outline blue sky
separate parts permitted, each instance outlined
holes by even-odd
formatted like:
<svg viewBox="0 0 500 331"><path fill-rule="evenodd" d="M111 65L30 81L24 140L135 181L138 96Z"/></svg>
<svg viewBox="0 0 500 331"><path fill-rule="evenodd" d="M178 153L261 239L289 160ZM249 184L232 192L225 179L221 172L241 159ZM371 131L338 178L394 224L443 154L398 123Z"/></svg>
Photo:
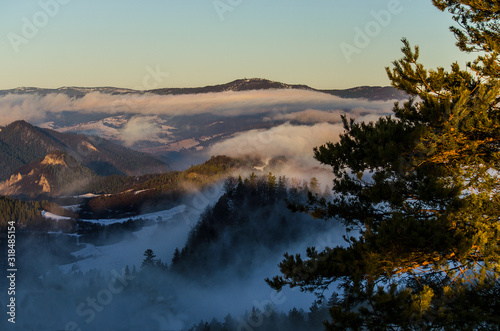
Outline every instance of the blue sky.
<svg viewBox="0 0 500 331"><path fill-rule="evenodd" d="M421 47L422 62L430 67L443 66L447 68L453 60L463 64L471 57L458 51L448 27L453 24L450 14L441 12L433 7L430 0L226 0L149 0L141 1L119 0L0 0L0 89L22 86L52 87L69 86L112 86L132 88L183 87L224 83L239 78L259 77L289 83L301 83L317 88L345 88L363 85L389 85L384 68L400 56L401 38L405 37ZM368 28L370 36L356 47L355 39L361 30L365 35ZM390 13L378 22L373 13ZM353 46L357 49L346 56L345 45Z"/></svg>

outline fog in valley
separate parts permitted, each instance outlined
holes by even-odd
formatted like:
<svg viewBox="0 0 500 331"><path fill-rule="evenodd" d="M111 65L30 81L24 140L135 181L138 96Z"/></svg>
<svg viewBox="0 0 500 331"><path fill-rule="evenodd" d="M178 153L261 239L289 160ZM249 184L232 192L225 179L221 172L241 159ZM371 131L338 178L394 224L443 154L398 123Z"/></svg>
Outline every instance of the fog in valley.
<svg viewBox="0 0 500 331"><path fill-rule="evenodd" d="M307 247L326 248L344 244L345 229L334 220L316 220L304 213L293 213L288 203L306 204L309 192L329 200L333 176L330 168L314 159L313 149L328 142L336 142L343 131L341 116L346 115L359 121L369 121L390 114L394 101L371 101L364 99L344 99L315 91L263 90L182 95L125 94L115 95L92 92L78 98L60 94L25 94L0 96L0 119L5 122L23 118L33 124L63 132L93 134L92 143L98 148L105 138L138 150L153 151L174 168L185 170L190 164L204 162L214 155L225 155L245 162L249 167L232 170L230 181L222 179L202 189L182 182L183 198L140 210L136 216L84 221L76 233L23 233L18 235L19 256L17 328L43 330L94 330L98 329L129 330L202 330L208 322L212 329L246 330L289 329L288 323L303 324L304 329L322 329L321 322L327 319L329 292L321 296L288 289L276 294L264 280L280 274L278 266L286 252L305 254ZM67 187L81 188L85 185L67 181ZM68 218L55 215L52 222L65 222ZM89 230L88 224L104 224L99 228ZM177 152L172 152L172 146L184 146Z"/></svg>
<svg viewBox="0 0 500 331"><path fill-rule="evenodd" d="M208 244L214 263L205 268L188 261L181 272L173 270L172 259L176 248L182 249L198 221L224 194L226 184L222 182L203 191L191 194L174 213L165 213L162 221L115 238L108 238L109 244L86 243L64 234L24 234L19 236L19 273L17 298L19 307L16 329L57 330L89 330L102 329L125 330L186 330L201 320L210 322L214 317L221 321L229 314L236 320L239 330L258 330L258 323L245 314L254 307L260 309L262 318L267 317L273 309L287 313L295 307L307 311L316 299L314 295L287 290L277 294L263 281L278 274L277 264L281 261L284 252L304 253L307 246L326 247L342 244L343 229L334 222L326 223L303 214L290 212L281 197L273 203L260 202L267 219L255 219L259 211L247 210L252 231L244 234L247 242L233 246L228 245L234 235L229 232ZM141 266L146 249L151 249L164 265L150 268ZM231 263L219 262L224 253L237 258ZM294 191L298 199L304 198L299 191ZM250 202L238 207L251 208ZM283 222L274 225L268 222Z"/></svg>

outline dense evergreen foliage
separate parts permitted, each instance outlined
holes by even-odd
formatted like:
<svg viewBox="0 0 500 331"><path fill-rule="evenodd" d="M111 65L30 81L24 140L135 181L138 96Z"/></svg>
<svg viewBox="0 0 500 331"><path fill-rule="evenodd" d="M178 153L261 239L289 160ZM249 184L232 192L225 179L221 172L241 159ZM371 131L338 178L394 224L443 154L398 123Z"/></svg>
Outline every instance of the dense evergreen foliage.
<svg viewBox="0 0 500 331"><path fill-rule="evenodd" d="M82 207L82 216L99 218L116 217L126 214L136 214L140 212L148 212L165 209L174 206L193 190L199 190L224 179L231 172L243 168L248 165L243 161L225 156L214 156L203 164L192 166L184 171L173 171L161 174L147 175L135 177L111 176L97 179L91 184L89 192L101 194L114 194L101 196L91 199Z"/></svg>
<svg viewBox="0 0 500 331"><path fill-rule="evenodd" d="M193 165L185 171L172 171L159 174L151 174L139 176L135 176L113 175L95 178L91 182L85 189L88 192L98 194L115 194L130 190L148 190L153 189L163 191L174 190L178 189L189 182L200 185L210 184L220 179L230 171L246 166L246 162L228 157L219 155L215 156L203 163L198 165Z"/></svg>
<svg viewBox="0 0 500 331"><path fill-rule="evenodd" d="M77 259L68 252L83 249L75 237L62 234L23 234L19 239L20 250L19 255L23 272L18 281L24 285L19 289L18 298L28 298L20 301L19 324L25 329L63 329L65 324L74 321L82 328L127 329L143 329L145 325L152 326L163 325L155 316L168 317L168 321L179 321L175 329L190 328L193 324L192 317L197 315L189 310L192 305L189 292L194 291L203 295L228 290L224 287L230 280L235 287L242 282L252 283L256 278L262 282L260 274L254 275L263 258L277 263L286 247L294 247L312 234L312 240L332 230L332 224L315 222L309 215L291 212L287 207L287 202L305 203L309 189L320 191L317 180L313 178L309 183L294 179L278 178L271 174L261 177L252 175L245 179L230 178L224 183L224 193L217 203L204 212L211 218L202 217L198 226L193 229L185 248L175 252L170 269L159 257L165 258L165 252L148 249L144 252L143 263L108 272L80 269ZM320 330L327 317L328 305L313 305L307 313L297 308L283 314L280 306L256 306L246 314L235 316L231 331L251 324L253 329L268 330ZM76 222L80 243L91 243L97 246L135 238L133 232L144 226L155 225L154 221L136 220L104 226L87 222ZM213 331L228 321L229 317L223 322L213 321ZM62 272L67 263L75 263L68 273ZM243 216L232 223L230 217L237 217L236 209ZM203 255L207 257L209 263L198 265ZM227 252L227 260L221 260L217 254ZM221 232L221 236L210 236L214 231ZM255 304L249 299L248 308ZM225 241L235 243L232 248ZM95 307L90 300L96 298ZM227 216L223 209L229 207ZM221 216L220 220L212 217L217 215ZM196 171L202 172L203 166Z"/></svg>
<svg viewBox="0 0 500 331"><path fill-rule="evenodd" d="M8 197L4 197L0 196L0 225L2 232L6 229L8 222L15 222L19 225L27 225L32 223L36 223L40 222L43 218L41 214L42 204L43 203L35 201L29 202L25 202L20 200L16 200Z"/></svg>
<svg viewBox="0 0 500 331"><path fill-rule="evenodd" d="M479 1L463 0L433 0L434 5L443 11L447 10L453 14L453 18L460 26L450 28L458 40L457 45L462 51L469 52L483 52L473 63L468 65L475 71L484 77L500 78L500 65L498 55L500 52L500 27L499 23L500 15L500 3L496 0L483 0Z"/></svg>
<svg viewBox="0 0 500 331"><path fill-rule="evenodd" d="M185 171L175 171L153 176L143 184L138 185L133 189L142 190L152 189L167 190L177 189L181 187L189 186L189 183L194 184L198 186L202 186L213 183L225 177L230 172L241 168L247 166L245 162L238 159L231 158L227 156L220 155L218 156L212 156L210 159L203 163L198 165L193 165Z"/></svg>
<svg viewBox="0 0 500 331"><path fill-rule="evenodd" d="M287 285L307 290L324 289L333 284L339 285L339 294L331 310L332 322L326 328L330 330L361 329L497 329L500 324L499 310L500 236L500 179L498 173L500 161L500 131L499 32L500 5L498 1L433 1L441 10L450 9L462 29L453 28L460 48L466 51L477 49L486 52L465 70L454 63L449 73L442 68L427 70L418 62L420 50L403 40L403 58L395 62L392 70L386 69L393 85L412 96L407 103L395 105L393 117L384 117L373 123L358 123L344 119L345 132L337 144L329 143L314 150L316 159L331 166L336 177L334 184L335 197L331 203L319 201L302 209L326 218L340 219L351 230L357 230L344 246L332 247L320 252L310 247L305 260L298 256L287 255L280 266L283 275L268 281L275 290Z"/></svg>
<svg viewBox="0 0 500 331"><path fill-rule="evenodd" d="M203 321L196 323L190 319L197 314L190 310L193 305L182 307L181 302L189 301L182 298L186 293L185 289L190 285L182 280L171 276L152 251L145 251L145 261L151 262L142 268L134 266L126 266L110 272L91 270L84 273L77 266L67 273L63 272L57 267L52 267L53 263L63 264L75 261L60 251L64 236L54 240L48 236L34 236L22 242L23 255L20 266L24 272L19 274L20 287L17 293L20 308L17 326L24 330L63 330L70 322L77 324L81 329L128 330L160 330L167 323L175 330L221 330L234 331L238 330L317 331L323 329L323 321L328 320L328 305L315 303L307 310L293 308L287 312L282 312L279 306L264 303L253 306L250 302L247 312L226 316L221 322L214 319L208 322ZM211 291L205 292L200 288L195 288L200 291L199 296L210 295Z"/></svg>
<svg viewBox="0 0 500 331"><path fill-rule="evenodd" d="M103 243L111 237L119 238L111 234L124 235L124 232L138 229L146 224L146 220L130 222L106 227L101 225L82 222L49 220L41 216L42 209L58 215L76 218L96 218L125 217L174 207L194 189L201 189L220 180L230 172L244 166L243 162L224 156L217 156L200 165L192 166L187 170L182 172L176 171L156 175L132 176L122 176L114 175L107 177L100 177L90 174L92 181L91 187L95 188L95 192L104 195L91 199L66 198L54 200L67 204L79 204L84 202L80 212L76 214L47 201L26 201L0 196L0 229L5 229L9 221L14 220L20 229L48 231L78 231L84 234L87 241ZM69 183L80 175L87 178L88 171L71 157L61 152L53 152L49 155L62 155L70 166L66 168L60 165L44 165L36 170L42 172L53 183L60 185L53 188L57 192L63 189L63 183ZM27 167L26 171L31 173L32 169ZM83 192L87 192L85 188L79 188ZM27 179L25 185L31 184Z"/></svg>
<svg viewBox="0 0 500 331"><path fill-rule="evenodd" d="M315 303L306 313L303 309L292 308L288 313L278 311L271 305L261 308L253 307L251 311L246 313L242 316L234 318L229 314L221 321L213 319L209 322L202 321L188 331L222 331L245 330L268 331L319 331L325 329L323 324L328 318L328 309L326 305L321 306Z"/></svg>
<svg viewBox="0 0 500 331"><path fill-rule="evenodd" d="M52 220L48 220L43 217L41 213L42 210L50 211L61 214L68 213L55 204L44 201L24 201L7 197L0 196L0 232L5 234L8 222L15 222L17 229L48 231L62 230L66 231L72 228L73 222L67 221L56 222Z"/></svg>
<svg viewBox="0 0 500 331"><path fill-rule="evenodd" d="M134 176L115 175L106 176L95 178L85 187L84 191L89 193L100 194L115 194L126 191L129 188L142 182L147 181L148 175L138 177Z"/></svg>
<svg viewBox="0 0 500 331"><path fill-rule="evenodd" d="M234 270L243 275L253 268L258 266L260 260L269 256L280 254L286 249L290 243L297 243L314 235L331 230L331 224L316 222L311 217L298 213L294 214L286 206L291 201L297 203L306 201L309 185L296 180L291 187L288 179L284 177L277 178L271 174L259 178L254 173L244 180L240 177L226 179L224 186L224 193L214 206L208 207L201 216L199 221L189 234L185 247L175 253L173 260L172 270L197 278L200 273L207 275L219 272L224 273L228 268ZM315 177L311 182L313 186L318 186Z"/></svg>
<svg viewBox="0 0 500 331"><path fill-rule="evenodd" d="M6 195L27 198L53 197L68 194L81 193L87 183L97 177L91 170L83 166L71 156L65 152L57 151L52 151L45 156L30 164L23 166L16 171L16 180L8 185L2 185L0 192Z"/></svg>

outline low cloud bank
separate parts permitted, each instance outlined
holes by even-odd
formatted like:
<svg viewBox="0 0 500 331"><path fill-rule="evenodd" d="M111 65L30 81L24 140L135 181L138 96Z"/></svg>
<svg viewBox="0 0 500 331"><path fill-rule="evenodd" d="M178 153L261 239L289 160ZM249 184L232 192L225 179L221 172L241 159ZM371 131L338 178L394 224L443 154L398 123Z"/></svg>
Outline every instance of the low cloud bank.
<svg viewBox="0 0 500 331"><path fill-rule="evenodd" d="M63 94L50 94L45 96L21 94L11 94L0 97L0 125L6 125L16 120L25 120L35 124L41 124L46 118L49 113L59 113L65 111L91 114L96 113L119 114L123 113L149 115L165 115L169 116L207 114L230 117L248 115L268 114L267 118L271 120L296 120L303 123L308 123L321 120L329 122L335 121L336 116L344 112L351 111L381 114L390 112L393 106L393 101L369 101L365 99L345 99L319 92L295 90L261 90L252 91L212 93L189 95L160 95L146 94L114 95L97 92L90 93L81 98L71 98ZM300 112L293 114L287 113Z"/></svg>

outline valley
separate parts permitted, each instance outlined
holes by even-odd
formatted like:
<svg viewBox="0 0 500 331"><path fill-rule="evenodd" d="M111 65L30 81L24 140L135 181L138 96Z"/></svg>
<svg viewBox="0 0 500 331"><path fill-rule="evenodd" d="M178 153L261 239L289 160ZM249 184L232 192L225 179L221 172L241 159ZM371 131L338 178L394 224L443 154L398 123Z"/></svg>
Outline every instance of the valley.
<svg viewBox="0 0 500 331"><path fill-rule="evenodd" d="M64 299L55 295L53 303L61 312L61 318L56 318L44 327L85 326L92 316L101 325L107 324L95 309L70 302L85 299L84 293L92 293L96 283L113 282L114 276L120 274L131 281L111 304L101 306L131 325L145 319L154 327L181 330L194 328L199 319L223 318L228 314L234 315L240 328L246 326L250 318L243 313L257 304L262 314L273 305L285 325L291 317L306 318L306 310L313 309L321 319L326 317L325 303L314 306L314 298L288 290L278 297L271 293L263 280L278 272L277 265L285 251L305 251L307 246L323 247L342 244L343 240L336 224L327 225L304 214L293 213L288 205L306 202L309 193L330 199L329 185L333 178L328 168L312 161L312 148L326 140L335 140L340 131L342 113L369 120L389 113L394 100L387 100L387 89L362 88L345 91L344 96L366 95L368 99L345 99L301 85L296 86L256 79L197 89L169 89L143 92L110 88L17 89L0 95L37 99L41 104L53 97L68 98L66 106L58 111L48 109L32 123L20 120L1 128L0 136L3 170L0 194L4 195L4 211L15 209L24 275L19 281L23 286L22 296L33 293L31 282L48 292L56 281L69 289L76 286L82 290ZM131 295L149 301L148 309L153 315L129 304L125 311L138 310L132 315L118 311ZM226 302L215 309L210 302L227 296L229 292L236 294L236 301ZM40 316L28 306L23 305L24 312ZM91 99L100 104L98 108L87 107ZM0 226L5 227L10 218L3 218ZM26 321L23 327L32 328L37 326ZM38 295L30 299L38 306ZM150 253L150 267L145 264Z"/></svg>
<svg viewBox="0 0 500 331"><path fill-rule="evenodd" d="M0 293L1 331L312 331L377 330L500 330L500 0L366 1L243 1L239 0L185 1L96 1L36 0L2 2L0 69Z"/></svg>

